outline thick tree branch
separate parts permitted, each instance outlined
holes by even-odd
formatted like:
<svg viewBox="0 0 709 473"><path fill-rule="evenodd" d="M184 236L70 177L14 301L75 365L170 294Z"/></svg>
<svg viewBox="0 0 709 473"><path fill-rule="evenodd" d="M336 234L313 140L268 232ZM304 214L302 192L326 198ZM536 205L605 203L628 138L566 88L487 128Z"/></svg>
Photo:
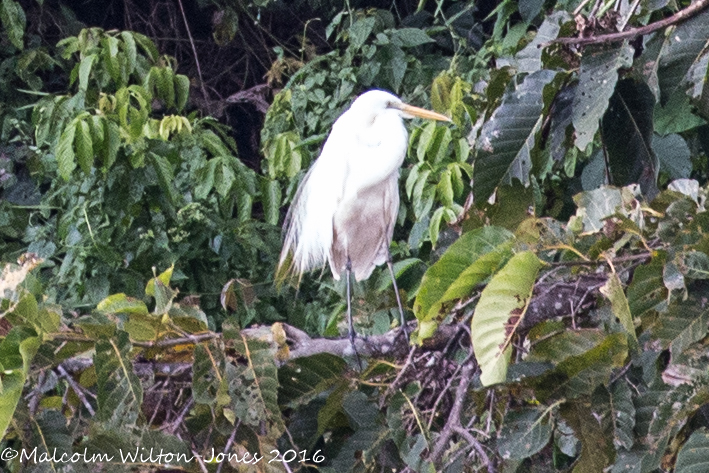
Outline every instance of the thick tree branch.
<svg viewBox="0 0 709 473"><path fill-rule="evenodd" d="M695 16L709 6L709 0L698 0L697 2L669 17L639 28L632 28L628 30L620 32L588 37L560 38L539 46L543 48L553 44L581 45L598 44L621 41L627 39L631 39L640 36L649 34L672 25L678 24Z"/></svg>

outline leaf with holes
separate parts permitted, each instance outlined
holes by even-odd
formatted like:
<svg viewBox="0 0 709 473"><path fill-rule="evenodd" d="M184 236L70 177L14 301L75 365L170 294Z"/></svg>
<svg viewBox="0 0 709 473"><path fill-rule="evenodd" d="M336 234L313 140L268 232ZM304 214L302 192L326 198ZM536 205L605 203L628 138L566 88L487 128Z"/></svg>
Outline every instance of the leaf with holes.
<svg viewBox="0 0 709 473"><path fill-rule="evenodd" d="M527 184L532 163L531 153L535 145L536 136L541 127L544 104L543 90L556 76L556 71L542 70L527 76L521 84L507 91L503 97L502 102L482 128L480 135L477 141L473 180L473 189L476 202L481 203L485 202L500 184L510 184L514 177Z"/></svg>
<svg viewBox="0 0 709 473"><path fill-rule="evenodd" d="M588 47L584 52L579 72L579 82L576 96L573 102L573 115L572 120L576 133L576 146L583 151L593 140L598 129L599 121L606 111L610 99L613 94L618 78L618 69L632 65L633 49L625 42L622 47L614 46L610 48L606 46Z"/></svg>
<svg viewBox="0 0 709 473"><path fill-rule="evenodd" d="M507 263L492 279L483 291L476 307L471 326L472 341L476 358L482 370L481 382L486 386L505 381L511 353L510 341L516 328L523 318L529 302L537 275L542 263L532 251L525 251L513 256Z"/></svg>
<svg viewBox="0 0 709 473"><path fill-rule="evenodd" d="M97 393L98 409L96 413L96 420L108 427L112 427L118 430L135 424L139 416L143 398L143 390L140 381L134 372L130 354L132 347L126 332L118 332L116 337L98 341L95 346L94 364L96 371L98 389Z"/></svg>

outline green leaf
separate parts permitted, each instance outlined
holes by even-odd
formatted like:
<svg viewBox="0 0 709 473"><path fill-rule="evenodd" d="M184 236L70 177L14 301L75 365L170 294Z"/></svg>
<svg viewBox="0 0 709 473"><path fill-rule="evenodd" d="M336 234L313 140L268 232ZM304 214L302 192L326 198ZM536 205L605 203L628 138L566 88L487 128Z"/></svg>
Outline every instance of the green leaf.
<svg viewBox="0 0 709 473"><path fill-rule="evenodd" d="M703 252L697 251L688 251L680 255L681 261L680 266L680 270L685 277L693 279L709 279L709 256Z"/></svg>
<svg viewBox="0 0 709 473"><path fill-rule="evenodd" d="M522 18L525 23L531 23L534 18L539 14L544 3L544 0L519 0L519 12Z"/></svg>
<svg viewBox="0 0 709 473"><path fill-rule="evenodd" d="M134 425L138 419L143 399L143 391L140 381L134 372L130 355L131 345L127 333L118 331L117 337L98 341L95 346L94 365L96 369L97 381L97 393L98 409L96 413L96 420L103 422L105 426L119 430Z"/></svg>
<svg viewBox="0 0 709 473"><path fill-rule="evenodd" d="M126 70L128 76L133 73L137 65L137 49L135 40L132 32L128 31L122 31L120 35L123 41L123 48L125 53L126 59Z"/></svg>
<svg viewBox="0 0 709 473"><path fill-rule="evenodd" d="M40 339L29 334L32 331L17 327L11 330L0 343L0 356L3 371L0 375L0 434L5 438L5 433L13 417L14 412L21 397L26 378L29 372L30 364L40 345Z"/></svg>
<svg viewBox="0 0 709 473"><path fill-rule="evenodd" d="M88 89L88 82L92 67L96 59L96 54L91 54L84 57L81 61L79 68L79 90L86 92Z"/></svg>
<svg viewBox="0 0 709 473"><path fill-rule="evenodd" d="M20 50L24 50L24 36L26 24L26 19L24 11L18 2L11 0L2 0L0 7L0 19L8 37L13 46Z"/></svg>
<svg viewBox="0 0 709 473"><path fill-rule="evenodd" d="M706 428L702 428L693 432L687 441L682 447L678 453L674 471L676 473L701 473L709 470L709 433Z"/></svg>
<svg viewBox="0 0 709 473"><path fill-rule="evenodd" d="M111 168L117 159L118 151L121 145L120 132L119 126L114 122L107 120L103 120L104 134L104 143L102 157L103 155L103 169L107 170Z"/></svg>
<svg viewBox="0 0 709 473"><path fill-rule="evenodd" d="M633 403L633 393L626 382L619 380L615 384L611 390L609 417L612 423L614 432L614 444L622 447L629 451L632 448L635 435L634 431L635 423L635 407Z"/></svg>
<svg viewBox="0 0 709 473"><path fill-rule="evenodd" d="M559 395L574 398L592 393L598 385L608 383L612 370L623 366L628 356L628 335L620 331L609 335L597 329L583 329L563 332L539 343L528 357L529 360L546 360L557 363L554 369L533 380L536 394L539 399L546 399L554 395Z"/></svg>
<svg viewBox="0 0 709 473"><path fill-rule="evenodd" d="M382 47L378 50L379 63L381 64L381 74L394 92L398 92L407 69L408 65L406 54L400 47L393 44L389 44Z"/></svg>
<svg viewBox="0 0 709 473"><path fill-rule="evenodd" d="M435 41L422 30L418 28L401 28L396 30L391 31L391 35L392 41L397 40L400 42L399 46L406 47L413 47L428 43L434 42Z"/></svg>
<svg viewBox="0 0 709 473"><path fill-rule="evenodd" d="M238 355L244 359L243 363L237 365L233 373L229 373L228 384L228 391L232 401L231 405L238 418L248 425L258 427L265 423L270 434L276 437L282 433L285 428L278 403L278 389L279 385L275 361L269 344L253 340L248 340L231 326L224 329L224 338L231 341Z"/></svg>
<svg viewBox="0 0 709 473"><path fill-rule="evenodd" d="M123 329L127 332L132 341L155 341L159 336L161 323L159 318L151 315L139 314L131 314L128 319L123 325Z"/></svg>
<svg viewBox="0 0 709 473"><path fill-rule="evenodd" d="M524 251L513 256L507 263L491 280L483 291L476 307L471 326L472 339L475 355L482 372L480 379L484 386L505 382L511 351L511 338L524 315L531 297L537 274L543 264L532 251Z"/></svg>
<svg viewBox="0 0 709 473"><path fill-rule="evenodd" d="M169 197L169 201L176 206L180 198L174 185L174 171L172 166L166 157L152 152L148 153L157 175L158 181L164 193Z"/></svg>
<svg viewBox="0 0 709 473"><path fill-rule="evenodd" d="M422 340L432 335L438 325L443 304L469 295L475 287L497 271L512 254L513 234L503 228L487 226L466 233L450 246L439 260L427 270L423 277L414 305L414 312L419 322L419 339Z"/></svg>
<svg viewBox="0 0 709 473"><path fill-rule="evenodd" d="M327 391L342 381L343 371L346 367L346 362L339 357L325 353L293 360L279 370L279 382L281 386L281 393L278 401L292 409L308 404L321 394Z"/></svg>
<svg viewBox="0 0 709 473"><path fill-rule="evenodd" d="M676 26L671 27L671 31L666 34L665 45L659 58L658 77L662 105L666 105L675 94L686 89L688 71L692 68L692 65L701 60L702 54L709 45L709 12L705 11L700 14Z"/></svg>
<svg viewBox="0 0 709 473"><path fill-rule="evenodd" d="M667 311L660 314L656 323L650 329L650 337L660 343L658 348L663 349L669 348L673 362L693 343L698 341L705 337L709 328L709 307L703 307L697 296L691 295L685 302L671 304Z"/></svg>
<svg viewBox="0 0 709 473"><path fill-rule="evenodd" d="M635 317L643 317L647 312L655 307L667 298L667 289L663 283L663 276L664 258L658 257L654 257L649 263L636 268L633 274L633 278L627 290L627 295L628 303L631 313Z"/></svg>
<svg viewBox="0 0 709 473"><path fill-rule="evenodd" d="M532 41L515 55L518 72L523 72L532 73L543 69L542 58L543 49L540 45L548 43L557 38L562 24L570 20L570 15L565 11L556 11L545 18ZM536 2L533 0L526 0L525 5L536 7ZM520 3L520 12L522 7Z"/></svg>
<svg viewBox="0 0 709 473"><path fill-rule="evenodd" d="M76 162L74 150L74 145L75 131L76 127L74 123L70 124L65 128L60 137L55 150L55 155L57 160L59 175L67 182L76 166Z"/></svg>
<svg viewBox="0 0 709 473"><path fill-rule="evenodd" d="M215 169L215 175L214 188L222 197L226 197L230 192L236 181L236 174L232 166L233 162L228 156L220 159Z"/></svg>
<svg viewBox="0 0 709 473"><path fill-rule="evenodd" d="M353 391L345 395L342 401L342 407L350 421L350 426L356 431L348 439L330 465L335 472L347 472L352 470L356 463L360 463L357 459L358 452L365 454L377 444L387 438L387 430L378 419L379 413L377 406L369 402L365 394L359 391Z"/></svg>
<svg viewBox="0 0 709 473"><path fill-rule="evenodd" d="M505 459L521 460L530 457L538 452L548 444L551 437L552 429L548 413L545 409L537 408L528 408L519 410L509 410L505 416L498 440L497 451Z"/></svg>
<svg viewBox="0 0 709 473"><path fill-rule="evenodd" d="M86 175L90 175L94 157L93 144L89 125L85 120L81 120L76 123L75 141L76 153L79 166Z"/></svg>
<svg viewBox="0 0 709 473"><path fill-rule="evenodd" d="M671 134L664 136L654 135L652 141L652 149L659 160L660 170L666 172L671 180L689 178L692 170L691 154L688 146L684 138L677 134Z"/></svg>
<svg viewBox="0 0 709 473"><path fill-rule="evenodd" d="M365 18L362 18L353 23L349 30L349 47L356 50L362 47L372 31L376 22L375 18L369 17Z"/></svg>
<svg viewBox="0 0 709 473"><path fill-rule="evenodd" d="M632 65L633 49L625 42L622 47L612 46L587 47L582 58L579 74L579 83L573 103L573 113L572 122L576 131L576 146L583 151L593 140L599 125L599 121L606 112L609 100L613 94L618 78L618 69Z"/></svg>
<svg viewBox="0 0 709 473"><path fill-rule="evenodd" d="M141 46L150 59L153 63L157 61L159 57L159 53L154 43L146 36L135 32L131 32L132 35L136 43Z"/></svg>
<svg viewBox="0 0 709 473"><path fill-rule="evenodd" d="M635 328L628 302L624 293L622 284L617 274L612 272L608 278L605 285L600 288L600 292L611 302L611 306L613 313L618 319L630 336L637 342L637 337L635 332Z"/></svg>
<svg viewBox="0 0 709 473"><path fill-rule="evenodd" d="M277 225L280 218L281 194L280 183L276 180L265 179L263 182L263 198L262 200L264 208L264 218L266 222L273 225Z"/></svg>
<svg viewBox="0 0 709 473"><path fill-rule="evenodd" d="M113 314L142 314L147 315L149 312L144 302L138 299L129 297L122 293L114 294L99 302L96 309L102 312Z"/></svg>
<svg viewBox="0 0 709 473"><path fill-rule="evenodd" d="M644 83L631 80L623 80L618 83L614 94L610 99L608 108L602 119L602 134L612 185L623 186L635 183L640 184L643 194L652 199L657 193L657 174L659 170L659 164L652 150L654 98L649 88Z"/></svg>
<svg viewBox="0 0 709 473"><path fill-rule="evenodd" d="M182 111L187 103L189 96L189 92L190 82L188 77L177 73L174 77L174 86L176 98L175 97L176 107L178 111Z"/></svg>
<svg viewBox="0 0 709 473"><path fill-rule="evenodd" d="M220 161L220 158L213 158L206 163L197 173L197 184L194 191L195 195L195 199L200 200L206 199L209 193L214 186L215 178L215 170Z"/></svg>
<svg viewBox="0 0 709 473"><path fill-rule="evenodd" d="M535 137L541 126L543 118L542 113L544 105L543 94L544 87L556 77L556 71L542 70L527 76L522 84L506 92L499 107L493 113L490 119L483 125L480 136L477 141L473 181L473 187L476 203L485 203L499 185L511 183L513 177L524 183L528 183L532 162L531 152L535 146Z"/></svg>
<svg viewBox="0 0 709 473"><path fill-rule="evenodd" d="M654 112L654 121L655 131L661 135L666 135L672 133L681 133L706 124L705 120L695 114L695 109L690 103L689 97L682 91L677 91L668 101L665 106L656 105Z"/></svg>
<svg viewBox="0 0 709 473"><path fill-rule="evenodd" d="M51 409L42 411L33 419L32 426L33 439L38 448L37 452L39 455L46 454L48 458L55 459L60 459L65 453L67 458L71 457L73 439L67 424L65 416L59 411ZM48 462L51 467L50 471L60 471L61 461L51 461Z"/></svg>
<svg viewBox="0 0 709 473"><path fill-rule="evenodd" d="M559 411L567 423L572 427L575 434L581 441L581 451L576 460L576 466L572 473L595 473L604 471L614 458L614 448L609 430L608 422L604 422L603 414L598 412L598 403L596 399L590 404L584 399L571 402L567 401L561 407Z"/></svg>
<svg viewBox="0 0 709 473"><path fill-rule="evenodd" d="M621 189L605 187L591 191L583 192L572 197L578 208L575 216L582 219L584 233L591 233L600 231L603 227L603 219L615 214L622 203Z"/></svg>
<svg viewBox="0 0 709 473"><path fill-rule="evenodd" d="M44 306L40 309L34 296L30 293L26 293L21 298L12 311L12 314L19 317L32 326L38 335L55 332L59 329L61 317L61 309L49 306Z"/></svg>

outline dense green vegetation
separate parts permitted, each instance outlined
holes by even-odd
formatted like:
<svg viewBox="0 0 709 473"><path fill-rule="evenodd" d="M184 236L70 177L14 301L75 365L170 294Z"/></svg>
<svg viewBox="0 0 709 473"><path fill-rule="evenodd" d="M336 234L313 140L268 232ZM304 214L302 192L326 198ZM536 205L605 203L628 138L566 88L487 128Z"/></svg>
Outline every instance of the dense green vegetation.
<svg viewBox="0 0 709 473"><path fill-rule="evenodd" d="M69 2L0 0L0 297L0 469L4 471L275 471L700 472L709 448L709 214L705 206L709 189L709 2L623 1L358 2L300 1ZM361 372L343 347L344 286L326 273L307 275L298 288L273 284L283 218L299 184L335 120L360 92L373 88L388 89L410 103L448 114L452 124L410 122L409 153L401 172L402 204L391 249L403 297L415 330L410 347L392 339L398 320L395 295L385 267L355 287L355 318L366 365ZM241 458L211 463L212 449ZM148 459L124 459L141 448L157 452ZM246 466L245 454L265 457Z"/></svg>

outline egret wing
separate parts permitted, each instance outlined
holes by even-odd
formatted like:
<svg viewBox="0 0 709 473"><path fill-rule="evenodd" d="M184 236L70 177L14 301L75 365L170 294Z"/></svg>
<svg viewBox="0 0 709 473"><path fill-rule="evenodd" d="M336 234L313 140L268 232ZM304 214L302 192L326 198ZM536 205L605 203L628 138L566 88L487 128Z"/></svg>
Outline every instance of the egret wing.
<svg viewBox="0 0 709 473"><path fill-rule="evenodd" d="M386 262L399 207L398 171L384 181L360 191L355 198L344 200L335 214L333 240L329 261L332 272L337 280L349 257L356 281L368 278L376 266Z"/></svg>
<svg viewBox="0 0 709 473"><path fill-rule="evenodd" d="M302 180L286 217L284 243L279 262L278 273L284 272L300 276L305 272L323 266L329 254L332 243L333 227L333 217L341 199L346 175L347 134L340 128L334 127L319 157Z"/></svg>

